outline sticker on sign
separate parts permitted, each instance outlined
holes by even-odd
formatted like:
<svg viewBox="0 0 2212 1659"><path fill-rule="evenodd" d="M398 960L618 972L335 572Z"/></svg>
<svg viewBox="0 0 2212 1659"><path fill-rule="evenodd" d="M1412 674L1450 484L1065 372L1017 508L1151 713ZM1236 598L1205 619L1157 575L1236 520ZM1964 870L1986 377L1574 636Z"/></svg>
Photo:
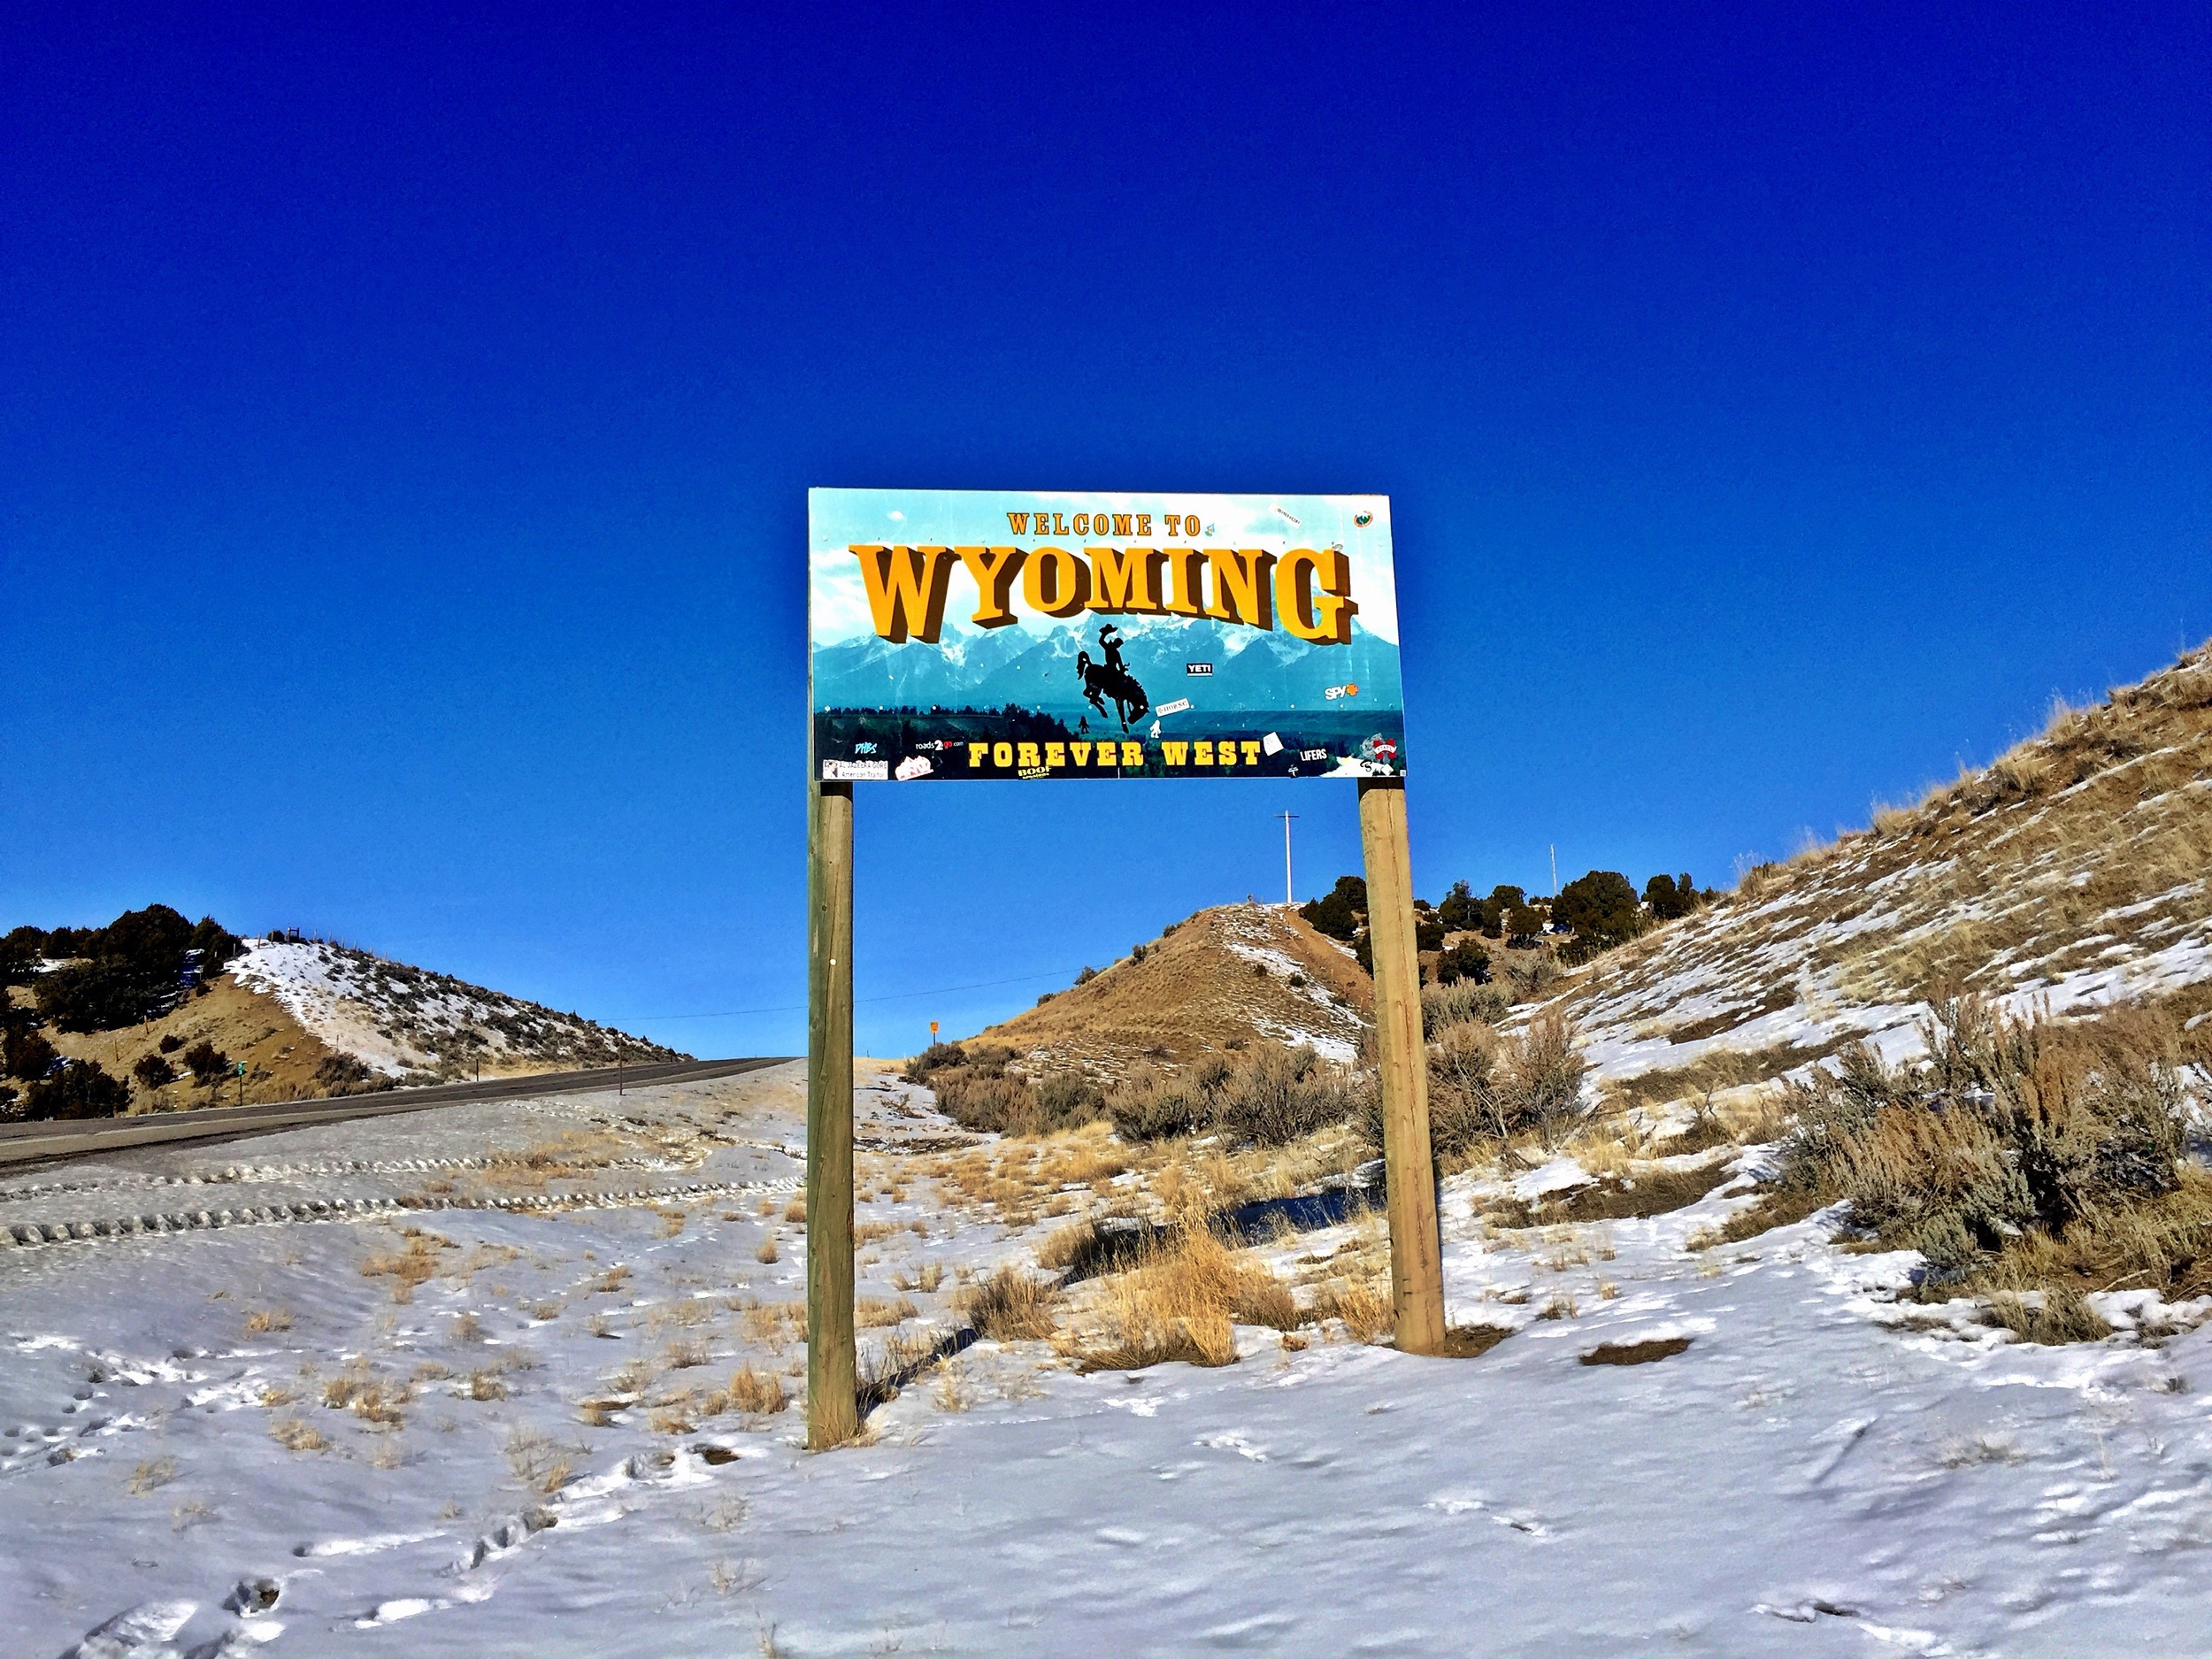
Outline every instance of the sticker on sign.
<svg viewBox="0 0 2212 1659"><path fill-rule="evenodd" d="M867 761L826 759L822 762L822 780L826 781L885 781L890 779L890 764L885 760Z"/></svg>
<svg viewBox="0 0 2212 1659"><path fill-rule="evenodd" d="M1164 717L1187 711L1193 706L1188 698L1174 700L1158 706L1155 711L1156 715Z"/></svg>
<svg viewBox="0 0 2212 1659"><path fill-rule="evenodd" d="M1192 662L1186 664L1186 672L1187 676L1210 676L1215 670L1211 662Z"/></svg>

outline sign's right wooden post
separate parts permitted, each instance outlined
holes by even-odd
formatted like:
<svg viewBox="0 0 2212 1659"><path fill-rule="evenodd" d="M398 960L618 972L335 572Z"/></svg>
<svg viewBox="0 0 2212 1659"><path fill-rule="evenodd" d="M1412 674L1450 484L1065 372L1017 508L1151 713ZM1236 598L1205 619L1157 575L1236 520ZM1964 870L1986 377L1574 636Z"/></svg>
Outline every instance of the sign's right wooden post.
<svg viewBox="0 0 2212 1659"><path fill-rule="evenodd" d="M1396 1344L1402 1351L1431 1355L1442 1350L1446 1330L1427 1094L1427 1075L1403 780L1368 778L1357 784L1372 958Z"/></svg>

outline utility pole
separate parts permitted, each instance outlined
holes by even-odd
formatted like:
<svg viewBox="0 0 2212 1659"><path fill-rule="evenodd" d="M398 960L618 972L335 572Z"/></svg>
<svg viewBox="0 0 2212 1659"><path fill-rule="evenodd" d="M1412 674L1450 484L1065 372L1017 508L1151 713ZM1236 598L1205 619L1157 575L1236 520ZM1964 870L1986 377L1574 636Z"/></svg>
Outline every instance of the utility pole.
<svg viewBox="0 0 2212 1659"><path fill-rule="evenodd" d="M1292 908L1294 904L1294 892L1292 877L1292 862L1291 824L1297 815L1286 810L1279 815L1285 825L1286 908Z"/></svg>
<svg viewBox="0 0 2212 1659"><path fill-rule="evenodd" d="M1557 877L1555 843L1550 845L1551 896L1555 899L1558 894L1559 887Z"/></svg>

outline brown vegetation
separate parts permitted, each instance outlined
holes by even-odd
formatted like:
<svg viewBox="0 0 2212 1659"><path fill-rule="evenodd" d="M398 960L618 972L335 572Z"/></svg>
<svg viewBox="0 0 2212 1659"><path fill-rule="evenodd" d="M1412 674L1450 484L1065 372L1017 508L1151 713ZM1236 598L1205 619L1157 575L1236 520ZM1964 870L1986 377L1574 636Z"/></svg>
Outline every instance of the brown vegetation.
<svg viewBox="0 0 2212 1659"><path fill-rule="evenodd" d="M1692 1338L1674 1337L1623 1343L1604 1343L1579 1356L1579 1363L1587 1366L1624 1366L1651 1363L1683 1353L1692 1345Z"/></svg>
<svg viewBox="0 0 2212 1659"><path fill-rule="evenodd" d="M2080 1024L2002 1018L1976 998L1947 1000L1928 1026L1929 1060L1913 1071L1891 1070L1863 1046L1845 1049L1839 1075L1821 1072L1792 1094L1795 1125L1785 1142L1777 1196L1803 1210L1842 1201L1850 1222L1880 1246L1918 1249L1929 1263L1924 1296L1969 1291L2014 1293L2001 1319L2036 1341L2102 1333L2102 1325L2079 1302L2085 1291L2141 1286L2175 1301L2212 1291L2212 1176L2182 1165L2185 1103L2179 1068L2186 1040L2170 1019L2154 1010L2119 1008Z"/></svg>

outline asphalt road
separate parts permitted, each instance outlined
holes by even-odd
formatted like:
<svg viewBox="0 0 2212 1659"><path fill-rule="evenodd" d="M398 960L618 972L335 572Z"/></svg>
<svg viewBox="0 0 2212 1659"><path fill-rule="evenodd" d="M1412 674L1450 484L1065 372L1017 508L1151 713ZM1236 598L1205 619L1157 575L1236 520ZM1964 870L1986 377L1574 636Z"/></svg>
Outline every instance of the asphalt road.
<svg viewBox="0 0 2212 1659"><path fill-rule="evenodd" d="M729 1076L783 1063L784 1056L716 1060L672 1062L626 1067L548 1073L424 1087L322 1100L260 1103L112 1118L0 1125L0 1167L163 1142L231 1138L282 1128L389 1115L442 1106L567 1093L600 1091Z"/></svg>

